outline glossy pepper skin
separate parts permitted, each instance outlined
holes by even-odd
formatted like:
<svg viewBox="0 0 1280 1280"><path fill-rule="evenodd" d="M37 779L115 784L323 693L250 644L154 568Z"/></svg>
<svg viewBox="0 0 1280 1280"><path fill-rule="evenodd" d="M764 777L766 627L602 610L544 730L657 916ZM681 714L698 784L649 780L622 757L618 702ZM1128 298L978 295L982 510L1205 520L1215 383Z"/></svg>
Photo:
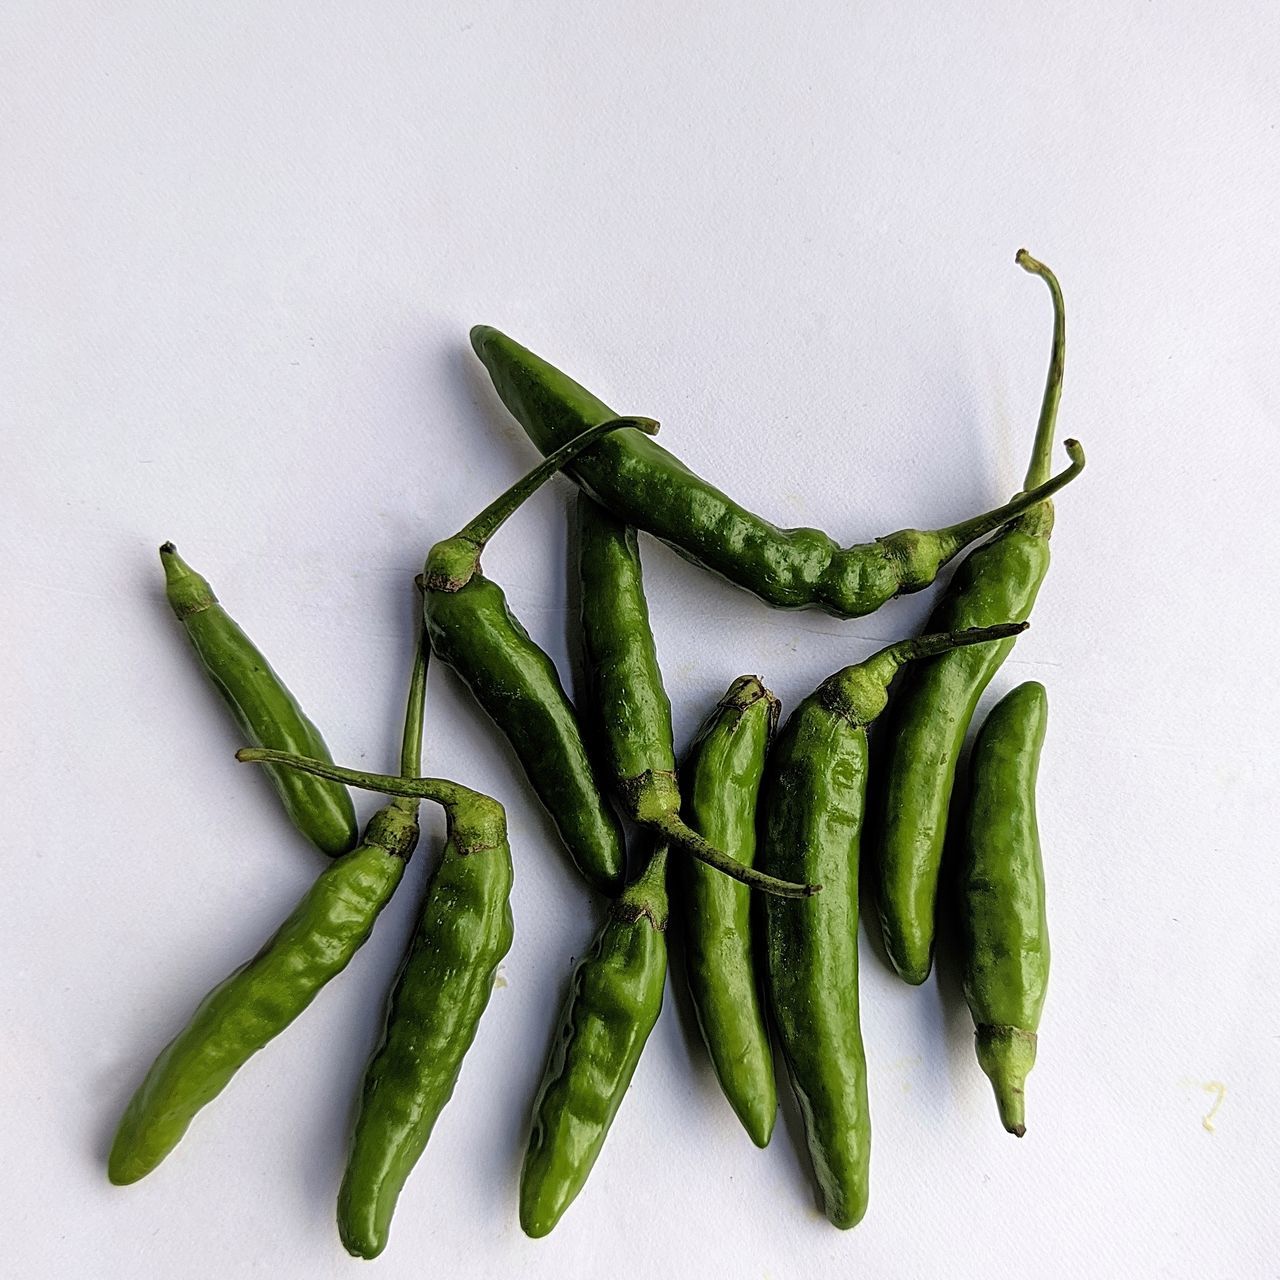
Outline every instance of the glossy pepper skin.
<svg viewBox="0 0 1280 1280"><path fill-rule="evenodd" d="M253 744L326 760L331 758L321 734L259 650L218 601L209 583L182 560L172 542L160 546L168 602L184 627L202 666L228 705L237 724ZM340 784L275 767L267 772L294 826L323 853L335 858L355 848L360 836L350 795Z"/></svg>
<svg viewBox="0 0 1280 1280"><path fill-rule="evenodd" d="M480 555L489 537L523 500L579 451L595 445L622 423L604 423L581 435L523 478L455 536L436 544L427 557L424 573L424 619L434 653L460 675L480 705L511 743L534 789L554 821L574 865L593 888L611 895L619 891L625 873L625 849L620 822L603 797L579 727L577 716L549 656L536 644L511 612L502 589L480 571ZM630 419L640 425L637 434L657 430L657 423Z"/></svg>
<svg viewBox="0 0 1280 1280"><path fill-rule="evenodd" d="M1043 870L1035 804L1035 789L1048 712L1047 696L1041 684L1027 681L998 702L980 730L972 753L959 888L964 952L964 991L975 1022L977 1056L994 1089L1004 1128L1019 1137L1025 1133L1024 1084L1036 1058L1038 1028L1046 992L1050 959Z"/></svg>
<svg viewBox="0 0 1280 1280"><path fill-rule="evenodd" d="M485 796L480 803L448 810L448 841L426 891L421 917L388 1003L383 1035L366 1071L337 1211L342 1244L354 1255L372 1259L384 1250L397 1200L453 1090L493 989L497 967L510 948L513 932L511 908L512 866L503 807Z"/></svg>
<svg viewBox="0 0 1280 1280"><path fill-rule="evenodd" d="M770 1001L780 1042L803 1121L808 1147L828 1219L839 1228L852 1228L863 1218L867 1207L871 1132L858 995L858 867L868 763L866 728L886 706L888 685L901 664L956 645L987 643L1022 628L996 627L980 631L902 641L830 677L790 715L768 760L762 794L763 816L761 859L774 874L822 881L825 892L810 901L765 900L765 932Z"/></svg>
<svg viewBox="0 0 1280 1280"><path fill-rule="evenodd" d="M698 1024L723 1092L754 1143L761 1148L769 1143L777 1114L777 1092L762 990L763 966L757 964L750 891L691 858L673 862L674 883L672 907L682 926L687 981ZM781 705L756 675L738 677L700 728L680 770L686 822L708 840L747 867L756 864L757 802L767 754Z"/></svg>
<svg viewBox="0 0 1280 1280"><path fill-rule="evenodd" d="M414 815L392 805L378 811L368 825L363 843L325 869L285 922L261 951L211 992L198 1007L189 1023L159 1055L125 1110L111 1148L107 1172L113 1184L133 1183L152 1171L177 1144L200 1109L215 1098L250 1057L285 1029L347 964L369 935L375 920L398 884L419 835Z"/></svg>
<svg viewBox="0 0 1280 1280"><path fill-rule="evenodd" d="M600 1152L661 1009L667 962L664 932L666 927L665 850L659 847L641 876L623 891L587 954L575 968L560 1025L534 1106L534 1117L520 1181L519 1210L521 1227L531 1238L548 1235L582 1189Z"/></svg>
<svg viewBox="0 0 1280 1280"><path fill-rule="evenodd" d="M1072 452L1072 465L1034 495L1022 495L999 509L937 531L903 530L866 544L842 548L821 531L807 528L783 529L741 507L654 442L633 431L620 431L568 470L568 474L621 521L659 537L690 560L721 575L778 608L819 607L838 617L857 617L873 611L898 595L924 589L964 546L988 534L1070 481L1084 463ZM470 338L502 401L540 450L546 454L590 426L617 416L603 402L544 360L492 327L476 326Z"/></svg>
<svg viewBox="0 0 1280 1280"><path fill-rule="evenodd" d="M910 984L924 983L931 969L940 872L958 760L977 704L993 676L1013 649L1012 640L1001 644L954 651L912 667L904 676L889 715L875 855L878 908L886 950L897 972ZM1053 503L1046 501L1028 511L963 560L927 623L926 631L956 630L1029 617L1050 563L1049 541L1054 522ZM1054 334L1049 373L1026 488L1032 489L1047 477L1062 380L1065 351L1065 322L1060 289L1051 273L1021 250L1017 262L1047 280L1054 300Z"/></svg>
<svg viewBox="0 0 1280 1280"><path fill-rule="evenodd" d="M715 867L717 871L769 892L803 896L815 888L771 878L729 857L687 825L681 817L681 798L676 773L670 702L664 688L649 617L635 530L621 522L587 495L580 493L577 501L578 561L581 586L581 626L584 662L590 693L590 707L602 756L602 772L612 784L626 817L650 829L674 848Z"/></svg>

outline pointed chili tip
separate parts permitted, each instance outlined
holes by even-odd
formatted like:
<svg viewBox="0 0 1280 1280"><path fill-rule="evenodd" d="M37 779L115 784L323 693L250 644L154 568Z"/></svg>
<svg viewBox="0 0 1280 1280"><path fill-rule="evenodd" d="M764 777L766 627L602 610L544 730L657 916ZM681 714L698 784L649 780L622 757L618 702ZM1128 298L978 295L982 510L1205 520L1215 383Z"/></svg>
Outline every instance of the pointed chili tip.
<svg viewBox="0 0 1280 1280"><path fill-rule="evenodd" d="M1008 1128L1007 1131L1016 1137L1021 1138L1025 1136L1026 1128L1024 1124L1018 1123Z"/></svg>
<svg viewBox="0 0 1280 1280"><path fill-rule="evenodd" d="M159 553L162 557L174 555L177 551L176 545L171 541L166 541L159 546Z"/></svg>
<svg viewBox="0 0 1280 1280"><path fill-rule="evenodd" d="M469 336L472 346L476 353L483 358L483 348L491 337L498 335L499 331L488 325L476 325L471 328Z"/></svg>

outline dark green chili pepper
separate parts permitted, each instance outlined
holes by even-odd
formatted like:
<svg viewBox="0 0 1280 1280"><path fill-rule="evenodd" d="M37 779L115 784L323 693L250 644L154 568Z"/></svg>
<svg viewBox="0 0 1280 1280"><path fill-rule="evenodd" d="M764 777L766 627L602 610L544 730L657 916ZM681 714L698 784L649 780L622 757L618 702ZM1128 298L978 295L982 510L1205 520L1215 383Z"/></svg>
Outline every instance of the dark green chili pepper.
<svg viewBox="0 0 1280 1280"><path fill-rule="evenodd" d="M776 1083L751 930L751 896L747 889L691 859L678 861L679 888L673 904L683 922L686 976L698 1022L722 1089L753 1141L762 1148L769 1143L777 1112ZM698 731L680 772L685 814L690 826L744 866L755 863L757 799L769 744L777 722L780 704L757 676L739 676Z"/></svg>
<svg viewBox="0 0 1280 1280"><path fill-rule="evenodd" d="M931 968L938 886L957 762L976 707L986 687L1013 647L1012 642L956 651L912 667L896 692L888 723L876 845L876 875L879 913L887 952L898 973L911 984L924 983ZM928 631L954 630L1029 617L1050 561L1049 540L1054 520L1053 503L1040 502L963 561L925 626ZM1022 250L1017 263L1047 281L1053 299L1054 319L1051 361L1025 490L1033 492L1047 475L1063 375L1065 348L1065 319L1061 293L1052 273Z"/></svg>
<svg viewBox="0 0 1280 1280"><path fill-rule="evenodd" d="M502 588L481 573L480 557L487 540L513 511L568 460L628 422L640 433L656 433L657 424L641 418L603 422L580 435L519 481L453 537L435 545L426 559L424 613L434 652L458 672L480 704L510 741L534 788L556 824L572 860L587 881L603 892L615 893L623 879L625 854L620 823L600 792L572 706L549 656L534 642L508 608Z"/></svg>
<svg viewBox="0 0 1280 1280"><path fill-rule="evenodd" d="M330 755L322 736L256 646L219 603L208 582L180 558L172 542L160 546L168 602L182 623L205 670L229 706L237 723L253 744L328 760ZM335 857L350 851L360 838L350 794L341 785L274 767L267 771L294 826L322 852Z"/></svg>
<svg viewBox="0 0 1280 1280"><path fill-rule="evenodd" d="M456 805L448 811L448 839L439 865L428 886L419 923L389 1000L382 1039L366 1071L336 1213L343 1245L354 1255L372 1259L384 1249L397 1199L453 1090L493 988L497 967L510 948L513 932L510 898L512 866L501 805L483 796L483 807Z"/></svg>
<svg viewBox="0 0 1280 1280"><path fill-rule="evenodd" d="M1074 440L1067 443L1072 465L1048 483L986 514L936 531L903 530L869 543L843 549L821 531L806 528L782 529L743 508L687 468L666 450L632 431L620 431L567 471L583 488L625 522L661 538L681 554L780 607L818 606L839 617L855 617L871 612L899 594L914 592L930 584L944 565L970 543L987 535L1066 485L1084 465L1083 452ZM495 329L479 325L470 332L473 346L486 368L501 399L539 449L547 453L595 423L615 418L613 411L572 379Z"/></svg>
<svg viewBox="0 0 1280 1280"><path fill-rule="evenodd" d="M903 640L828 678L789 717L768 760L762 792L763 822L760 860L775 874L823 881L824 893L808 902L766 901L766 949L771 1005L828 1219L839 1228L851 1228L862 1219L867 1205L870 1135L864 1051L860 1032L858 992L858 866L868 758L866 727L883 711L891 678L904 663L960 646L991 642L1023 630L1025 623Z"/></svg>
<svg viewBox="0 0 1280 1280"><path fill-rule="evenodd" d="M397 886L418 839L417 802L400 799L374 813L360 845L325 869L278 931L255 956L206 996L189 1022L156 1059L123 1114L109 1155L108 1174L114 1184L132 1183L152 1171L177 1144L200 1109L215 1098L250 1057L283 1031L347 964L367 938L379 914ZM402 765L416 773L426 667L424 651L415 664L406 717ZM295 759L288 753L258 748L239 753L239 758L286 765ZM453 804L470 792L443 782L429 797ZM338 782L351 780L329 762L321 762L316 774Z"/></svg>
<svg viewBox="0 0 1280 1280"><path fill-rule="evenodd" d="M998 702L980 730L972 754L960 889L964 942L964 990L975 1022L977 1055L982 1068L993 1083L1003 1127L1020 1138L1025 1133L1024 1082L1035 1062L1038 1028L1046 991L1050 960L1043 873L1035 804L1036 780L1047 720L1047 698L1043 685L1027 681Z"/></svg>
<svg viewBox="0 0 1280 1280"><path fill-rule="evenodd" d="M641 876L622 893L589 950L575 968L557 1035L534 1106L534 1120L521 1174L519 1207L521 1226L531 1238L548 1235L581 1190L599 1154L661 1008L667 961L664 933L667 920L665 877L666 850L659 846Z"/></svg>
<svg viewBox="0 0 1280 1280"><path fill-rule="evenodd" d="M820 886L788 883L736 862L693 830L680 817L681 800L676 777L670 702L664 690L645 598L635 530L621 522L583 493L577 501L583 648L592 701L608 773L628 817L653 831L670 845L755 888L787 896L804 896L817 892Z"/></svg>

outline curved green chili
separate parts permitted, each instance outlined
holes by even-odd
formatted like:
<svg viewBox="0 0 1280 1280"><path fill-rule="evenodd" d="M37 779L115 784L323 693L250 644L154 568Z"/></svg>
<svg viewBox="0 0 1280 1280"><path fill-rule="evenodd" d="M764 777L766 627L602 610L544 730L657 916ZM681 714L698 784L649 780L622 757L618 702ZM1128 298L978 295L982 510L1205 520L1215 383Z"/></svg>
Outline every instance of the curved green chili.
<svg viewBox="0 0 1280 1280"><path fill-rule="evenodd" d="M584 489L626 523L657 536L687 558L719 574L777 607L817 606L839 617L855 617L871 612L899 594L914 592L932 583L943 566L969 544L989 534L1057 491L1083 469L1084 454L1075 440L1067 443L1072 464L1050 482L989 512L937 531L903 530L865 544L842 548L823 532L810 528L782 529L738 505L658 445L633 431L620 431L567 471ZM541 451L547 453L591 425L617 417L610 408L566 375L495 329L479 325L471 330L471 341L504 404Z"/></svg>
<svg viewBox="0 0 1280 1280"><path fill-rule="evenodd" d="M597 1158L661 1009L667 962L664 932L667 920L665 877L666 850L659 846L642 874L618 899L589 950L575 968L559 1028L535 1103L533 1124L521 1174L519 1208L521 1227L531 1238L548 1235L582 1189Z"/></svg>
<svg viewBox="0 0 1280 1280"><path fill-rule="evenodd" d="M1012 649L1012 640L997 645L955 651L912 667L896 690L888 723L876 852L879 915L887 952L899 975L915 985L924 982L931 968L938 886L957 762L975 710L984 690ZM1052 502L1039 503L963 560L925 627L929 631L952 630L1029 617L1050 562L1049 538L1055 521ZM1060 288L1052 273L1022 250L1017 263L1047 281L1053 301L1054 317L1051 360L1025 490L1032 491L1047 477L1062 383L1065 353L1065 316Z"/></svg>
<svg viewBox="0 0 1280 1280"><path fill-rule="evenodd" d="M346 1169L338 1198L337 1219L343 1244L352 1255L373 1259L385 1248L397 1199L453 1090L493 989L496 972L513 939L511 906L512 866L503 810L497 802L481 796L482 804L455 805L448 810L448 838L440 862L427 887L420 919L388 1003L383 1035L365 1073Z"/></svg>
<svg viewBox="0 0 1280 1280"><path fill-rule="evenodd" d="M417 803L399 798L378 811L368 823L361 844L326 868L277 932L257 954L205 997L184 1029L160 1053L127 1106L114 1138L108 1161L108 1177L115 1184L133 1183L153 1170L177 1144L200 1109L218 1095L244 1063L299 1016L332 978L339 974L362 945L399 882L418 839ZM426 665L422 652L413 669L401 764L417 771ZM259 748L240 752L238 757L288 765L293 757L288 753Z"/></svg>
<svg viewBox="0 0 1280 1280"><path fill-rule="evenodd" d="M756 1146L765 1147L770 1139L777 1113L777 1092L751 924L751 896L747 889L690 858L676 863L678 891L673 894L673 907L682 919L686 976L699 1027L723 1091ZM700 728L679 772L688 824L744 866L755 865L757 800L770 740L777 723L780 703L756 676L748 675L737 678Z"/></svg>
<svg viewBox="0 0 1280 1280"><path fill-rule="evenodd" d="M858 866L868 759L866 728L886 706L888 686L901 665L959 646L988 643L1025 629L1025 623L903 640L828 678L789 717L768 760L762 794L763 822L760 860L775 874L823 881L824 893L809 902L766 899L766 948L770 1000L780 1041L804 1125L808 1147L828 1218L836 1227L849 1228L861 1221L867 1207L870 1137L865 1064L858 1002Z"/></svg>
<svg viewBox="0 0 1280 1280"><path fill-rule="evenodd" d="M257 745L329 760L330 755L322 736L260 651L221 605L207 580L190 568L170 541L160 547L168 602L181 622L204 669L228 705L239 728ZM338 784L273 767L268 773L294 826L321 851L336 858L354 848L360 836L350 795Z"/></svg>
<svg viewBox="0 0 1280 1280"><path fill-rule="evenodd" d="M735 861L689 827L680 816L681 800L676 777L670 702L664 689L644 591L635 530L621 522L583 493L577 503L583 651L598 734L607 763L607 772L627 817L651 830L673 847L744 883L767 892L787 896L808 896L821 886L786 882Z"/></svg>
<svg viewBox="0 0 1280 1280"><path fill-rule="evenodd" d="M1037 1032L1046 992L1050 959L1043 872L1035 805L1036 780L1047 721L1047 696L1041 684L1027 681L1008 694L993 709L978 734L972 754L960 885L964 948L964 990L975 1023L977 1056L994 1089L1002 1122L1008 1131L1020 1137L1025 1133L1024 1084L1036 1058Z"/></svg>
<svg viewBox="0 0 1280 1280"><path fill-rule="evenodd" d="M503 590L480 572L480 556L486 541L527 496L570 459L628 421L641 433L656 432L657 423L630 418L597 425L549 457L453 537L435 545L426 560L424 610L434 652L458 672L485 711L511 743L539 797L554 820L574 864L589 883L604 892L616 892L623 879L625 854L620 824L600 792L575 713L550 657L534 642L508 608Z"/></svg>

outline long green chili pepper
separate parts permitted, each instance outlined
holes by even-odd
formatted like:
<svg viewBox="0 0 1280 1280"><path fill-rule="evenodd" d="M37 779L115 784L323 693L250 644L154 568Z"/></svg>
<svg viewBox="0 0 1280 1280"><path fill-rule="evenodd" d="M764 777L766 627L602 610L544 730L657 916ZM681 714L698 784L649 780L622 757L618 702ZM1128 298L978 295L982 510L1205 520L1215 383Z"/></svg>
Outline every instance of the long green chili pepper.
<svg viewBox="0 0 1280 1280"><path fill-rule="evenodd" d="M108 1175L113 1184L133 1183L153 1170L177 1144L200 1109L215 1098L250 1057L283 1031L346 965L363 944L399 882L419 835L416 800L398 799L373 814L360 845L328 866L276 933L257 954L205 997L187 1025L158 1056L123 1113L109 1156ZM401 764L414 773L417 769L426 667L425 652L415 664L407 707ZM290 764L290 753L259 748L239 753L239 758ZM446 783L427 798L455 804L466 790Z"/></svg>
<svg viewBox="0 0 1280 1280"><path fill-rule="evenodd" d="M480 803L452 806L448 811L448 842L427 888L419 922L388 1003L383 1035L365 1073L347 1164L338 1199L337 1218L342 1243L352 1255L373 1259L385 1248L397 1199L412 1169L424 1151L438 1117L449 1100L491 994L498 965L510 948L514 931L510 906L512 865L503 812L498 802L479 796Z"/></svg>
<svg viewBox="0 0 1280 1280"><path fill-rule="evenodd" d="M977 1057L994 1088L1001 1119L1006 1130L1020 1137L1025 1133L1024 1083L1036 1059L1037 1032L1046 992L1050 960L1043 871L1035 805L1036 780L1047 720L1047 698L1043 685L1028 681L1007 694L993 709L978 734L971 757L969 800L964 826L964 850L960 881L961 913L964 937L964 990L975 1022Z"/></svg>
<svg viewBox="0 0 1280 1280"><path fill-rule="evenodd" d="M787 882L736 862L689 827L680 816L681 800L676 776L670 703L663 686L644 591L635 530L621 522L583 493L577 502L583 647L592 703L609 775L627 817L655 832L671 846L754 888L786 896L809 896L822 886Z"/></svg>
<svg viewBox="0 0 1280 1280"><path fill-rule="evenodd" d="M826 679L789 717L768 760L762 793L763 829L760 860L776 874L823 881L826 890L811 902L766 901L766 948L771 1005L828 1219L840 1228L859 1223L867 1207L870 1137L865 1060L860 1028L858 992L858 866L868 759L866 728L886 706L888 685L903 664L957 647L992 642L1024 630L1025 622L942 635L931 635L900 641Z"/></svg>
<svg viewBox="0 0 1280 1280"><path fill-rule="evenodd" d="M520 1181L519 1209L521 1226L531 1238L548 1235L582 1189L597 1158L661 1009L667 961L664 933L668 911L665 877L666 850L659 846L641 876L624 890L589 950L575 968L557 1034L534 1106L534 1117Z"/></svg>
<svg viewBox="0 0 1280 1280"><path fill-rule="evenodd" d="M170 541L159 547L169 603L184 627L202 665L228 705L238 725L254 744L323 759L331 758L322 736L260 651L221 605L207 580L190 568ZM333 858L352 850L360 838L351 797L341 785L273 767L268 772L289 817L298 830L319 849Z"/></svg>
<svg viewBox="0 0 1280 1280"><path fill-rule="evenodd" d="M763 1148L770 1140L777 1112L776 1083L751 926L751 895L745 887L689 858L672 865L678 876L672 907L682 919L686 975L697 1020L723 1091L754 1143ZM777 723L780 703L755 675L738 677L700 728L680 771L685 815L691 827L743 865L753 866L756 854L757 799L770 740Z"/></svg>
<svg viewBox="0 0 1280 1280"><path fill-rule="evenodd" d="M896 691L887 724L884 767L875 850L879 913L887 953L898 973L911 984L924 983L931 969L938 884L958 759L976 707L984 690L1013 647L1012 642L952 652L911 668ZM963 561L926 624L926 631L952 630L1029 617L1050 563L1049 541L1054 522L1053 503L1041 501ZM1022 250L1016 259L1023 268L1043 278L1051 291L1054 315L1052 351L1037 431L1024 489L1032 493L1048 474L1065 359L1065 317L1061 291L1052 273Z"/></svg>
<svg viewBox="0 0 1280 1280"><path fill-rule="evenodd" d="M615 893L623 881L625 853L620 823L601 794L574 712L551 659L532 639L510 611L501 588L480 571L480 556L486 542L509 515L538 487L569 460L628 423L640 434L657 432L657 423L642 419L620 419L596 425L554 453L501 496L457 534L433 547L426 560L424 606L426 623L434 652L458 673L515 750L535 790L555 822L573 862L588 882L603 892Z"/></svg>
<svg viewBox="0 0 1280 1280"><path fill-rule="evenodd" d="M657 536L687 558L719 574L777 607L818 606L839 617L855 617L871 612L898 595L929 586L944 565L969 544L989 534L1054 493L1078 474L1084 464L1083 452L1074 440L1066 444L1072 464L1052 480L992 511L937 531L903 530L865 544L842 548L823 532L809 528L783 529L738 505L658 445L631 431L620 431L567 471L584 489L626 523ZM547 454L591 425L617 417L609 407L556 368L493 328L479 325L471 330L471 341L505 405L540 450Z"/></svg>

